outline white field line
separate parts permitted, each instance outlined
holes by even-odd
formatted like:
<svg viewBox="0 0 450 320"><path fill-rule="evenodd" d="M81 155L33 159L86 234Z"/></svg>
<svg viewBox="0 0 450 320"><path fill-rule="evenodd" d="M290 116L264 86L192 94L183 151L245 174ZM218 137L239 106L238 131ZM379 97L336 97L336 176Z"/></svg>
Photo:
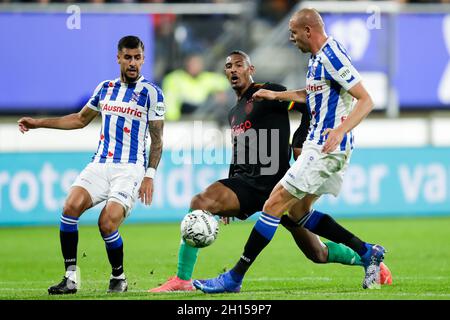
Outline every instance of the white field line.
<svg viewBox="0 0 450 320"><path fill-rule="evenodd" d="M47 286L54 282L55 280L25 281L0 281L0 292L12 292L17 291L24 292L41 292L46 294ZM268 277L261 277L259 278L249 278L244 281L249 282L295 282L318 281L328 282L333 280L332 278L326 277L276 277L272 278ZM280 289L280 290L289 292L294 295L315 295L319 294L323 296L338 295L346 296L351 295L361 295L370 291L334 292L300 291L291 289ZM83 290L86 285L97 284L101 283L106 285L108 283L108 279L103 280L88 280L82 281L82 285L79 292L84 296L88 292L87 296L94 294L95 295L102 294L102 292L97 290L93 292L92 289ZM399 276L393 278L396 280L422 280L435 281L450 280L450 277L438 276L422 276L418 277L410 276ZM423 293L419 294L405 293L389 293L390 296L408 297L406 296L417 297L425 296L434 297L450 297L450 293ZM254 296L266 296L270 293L272 294L277 291L243 291L242 293L250 294ZM42 285L43 288L29 288L25 290L23 289L7 287L7 286L22 285ZM167 278L157 278L153 279L146 279L147 282L149 280L159 282L163 282L167 280ZM147 293L147 290L127 290L131 293ZM170 294L187 294L184 292L173 292Z"/></svg>
<svg viewBox="0 0 450 320"><path fill-rule="evenodd" d="M265 281L269 282L298 281L298 282L305 281L330 281L333 279L326 277L284 277L276 278L264 277L259 278L249 278L244 281L249 282L265 282ZM8 285L21 284L50 284L56 281L54 280L48 280L30 281L24 280L22 281L0 281L0 286L10 284ZM110 280L105 276L105 280L85 280L84 281L82 277L82 283L92 284L101 283L106 283ZM149 280L158 282L163 282L167 280L167 278L149 278L144 281L149 281ZM129 282L140 281L142 280L133 280L128 279Z"/></svg>
<svg viewBox="0 0 450 320"><path fill-rule="evenodd" d="M306 291L288 290L290 295L296 295L304 297L313 295L330 296L350 296L357 295L370 298L370 292L380 292L378 291L363 291L341 292L328 292ZM388 293L388 296L393 296L417 298L424 297L446 297L450 298L450 293L419 293L421 294L413 293ZM276 295L277 291L244 291L240 292L247 295L258 296ZM111 296L105 292L92 292L91 290L85 291L82 288L79 292L80 298L87 298L90 296L96 296L104 294L106 296ZM148 293L147 290L128 290L128 293L138 293L147 294L151 297L155 294ZM17 291L23 292L23 289L11 288L0 288L0 292ZM39 290L42 294L47 295L46 288L42 289L28 289L24 291L38 292ZM188 296L190 293L182 292L172 292L164 294L177 295L184 295ZM195 291L191 293L197 294L201 292ZM240 297L238 293L236 297ZM292 300L298 300L297 298Z"/></svg>
<svg viewBox="0 0 450 320"><path fill-rule="evenodd" d="M334 278L326 277L264 277L254 278L250 277L245 279L245 282L284 282L289 281L293 282L314 281L332 281ZM450 280L450 276L446 277L447 276L397 276L393 276L394 281L399 280L430 280L435 281ZM28 280L16 281L0 281L0 286L10 285L37 284L51 284L57 280L54 279L49 280L27 281ZM110 280L105 276L105 280L82 280L82 283L89 284L106 283ZM167 280L167 278L150 278L145 279L145 281L150 281L163 282ZM131 284L135 281L142 281L142 279L127 279ZM200 277L196 277L199 279L204 279Z"/></svg>

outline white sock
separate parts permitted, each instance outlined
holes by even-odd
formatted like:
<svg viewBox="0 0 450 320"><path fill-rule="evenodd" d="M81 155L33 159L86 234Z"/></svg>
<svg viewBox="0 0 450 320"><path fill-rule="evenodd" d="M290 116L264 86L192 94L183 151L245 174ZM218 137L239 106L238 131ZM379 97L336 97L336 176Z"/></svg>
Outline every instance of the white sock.
<svg viewBox="0 0 450 320"><path fill-rule="evenodd" d="M65 277L76 283L77 282L77 278L76 271L72 270L73 271L68 270L67 272L66 270Z"/></svg>

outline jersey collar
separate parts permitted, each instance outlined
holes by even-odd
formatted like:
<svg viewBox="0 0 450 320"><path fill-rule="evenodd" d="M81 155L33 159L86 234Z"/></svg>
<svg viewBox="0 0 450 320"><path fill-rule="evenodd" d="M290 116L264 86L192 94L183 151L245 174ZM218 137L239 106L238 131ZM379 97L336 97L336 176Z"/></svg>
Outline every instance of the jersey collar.
<svg viewBox="0 0 450 320"><path fill-rule="evenodd" d="M316 54L314 55L312 55L312 57L316 57L323 51L324 47L332 41L333 41L333 37L332 36L328 36L327 39Z"/></svg>
<svg viewBox="0 0 450 320"><path fill-rule="evenodd" d="M253 94L256 90L254 90L255 84L253 81L241 97L240 100L244 99L244 98L248 100Z"/></svg>
<svg viewBox="0 0 450 320"><path fill-rule="evenodd" d="M144 81L145 79L143 75L139 75L141 76L134 82L132 83L136 83ZM117 78L113 81L115 82L119 81L121 83L128 85L128 83L124 82L122 82L120 77L118 78Z"/></svg>

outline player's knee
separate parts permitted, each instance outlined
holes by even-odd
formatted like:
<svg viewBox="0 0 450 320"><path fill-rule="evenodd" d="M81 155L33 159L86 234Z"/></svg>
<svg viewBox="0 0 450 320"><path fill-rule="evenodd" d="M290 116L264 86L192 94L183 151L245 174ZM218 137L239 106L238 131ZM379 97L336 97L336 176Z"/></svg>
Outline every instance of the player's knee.
<svg viewBox="0 0 450 320"><path fill-rule="evenodd" d="M66 202L64 205L63 210L63 214L69 216L75 217L79 217L81 214L81 209L76 205L70 202Z"/></svg>
<svg viewBox="0 0 450 320"><path fill-rule="evenodd" d="M279 198L276 194L275 196L273 196L269 197L269 199L265 201L263 208L263 212L268 213L273 213L277 212L279 205Z"/></svg>
<svg viewBox="0 0 450 320"><path fill-rule="evenodd" d="M194 210L203 209L202 207L204 203L203 197L199 194L197 194L191 199L190 208Z"/></svg>
<svg viewBox="0 0 450 320"><path fill-rule="evenodd" d="M202 194L196 194L192 199L190 204L190 208L194 210L205 210L212 213L215 213L217 209L214 205L214 203L207 198Z"/></svg>

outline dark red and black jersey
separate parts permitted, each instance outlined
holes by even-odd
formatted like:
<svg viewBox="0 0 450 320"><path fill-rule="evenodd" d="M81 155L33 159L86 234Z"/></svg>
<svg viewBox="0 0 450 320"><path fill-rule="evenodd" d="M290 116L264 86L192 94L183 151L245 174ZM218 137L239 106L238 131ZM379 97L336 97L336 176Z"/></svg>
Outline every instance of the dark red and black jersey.
<svg viewBox="0 0 450 320"><path fill-rule="evenodd" d="M290 137L290 126L288 112L289 102L263 100L259 101L254 101L251 96L260 88L276 91L286 91L285 87L279 84L265 83L263 84L252 84L229 112L229 122L231 127L233 148L233 158L230 167L230 177L238 175L247 182L263 192L270 192L276 184L284 175L288 169L291 154L289 141Z"/></svg>
<svg viewBox="0 0 450 320"><path fill-rule="evenodd" d="M298 111L298 112L302 113L301 121L299 126L294 133L293 136L291 146L292 144L292 148L302 148L303 144L305 141L309 130L311 115L306 104L307 103L297 103L291 102L289 105L288 110Z"/></svg>

